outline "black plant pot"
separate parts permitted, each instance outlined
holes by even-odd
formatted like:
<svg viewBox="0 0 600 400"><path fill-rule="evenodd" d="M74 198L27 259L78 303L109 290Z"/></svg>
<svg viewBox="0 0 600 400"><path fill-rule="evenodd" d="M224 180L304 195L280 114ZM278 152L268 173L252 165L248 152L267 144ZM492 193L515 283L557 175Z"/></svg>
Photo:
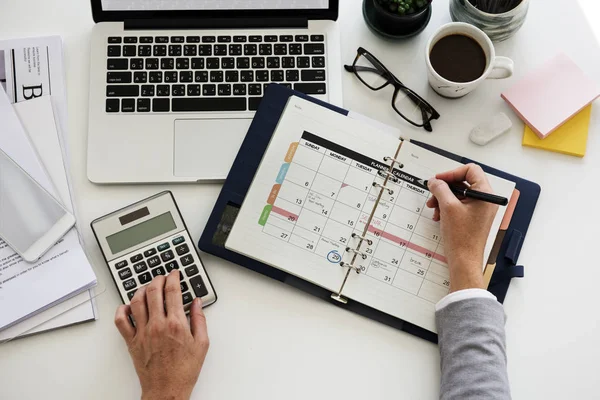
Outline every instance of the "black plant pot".
<svg viewBox="0 0 600 400"><path fill-rule="evenodd" d="M391 12L384 7L376 0L364 0L363 11L365 19L370 28L378 34L390 38L405 38L414 36L423 31L428 24L431 18L432 9L430 4L425 8L416 13L408 15L401 15Z"/></svg>

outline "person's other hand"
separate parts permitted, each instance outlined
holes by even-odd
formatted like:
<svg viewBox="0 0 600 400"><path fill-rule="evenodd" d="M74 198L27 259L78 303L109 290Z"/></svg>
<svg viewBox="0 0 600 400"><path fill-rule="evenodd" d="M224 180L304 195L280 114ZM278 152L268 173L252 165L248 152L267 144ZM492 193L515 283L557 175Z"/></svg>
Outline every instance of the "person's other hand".
<svg viewBox="0 0 600 400"><path fill-rule="evenodd" d="M143 400L188 400L196 383L206 356L209 346L206 322L199 297L193 301L190 312L191 320L189 324L184 311L178 270L174 270L167 277L157 276L148 286L140 288L131 301L130 306L119 306L115 316L115 323L127 345L141 384ZM128 315L132 315L135 321L135 328L130 321Z"/></svg>
<svg viewBox="0 0 600 400"><path fill-rule="evenodd" d="M428 181L428 187L433 196L427 202L427 206L434 209L434 220L440 221L445 251L448 262L450 274L450 291L454 292L459 290L471 288L484 288L482 268L483 264L484 250L489 232L497 211L498 206L486 202L469 199L460 200L451 191L448 184L467 184L471 189L493 194L492 189L483 170L478 165L469 164L455 170L439 174L435 178Z"/></svg>

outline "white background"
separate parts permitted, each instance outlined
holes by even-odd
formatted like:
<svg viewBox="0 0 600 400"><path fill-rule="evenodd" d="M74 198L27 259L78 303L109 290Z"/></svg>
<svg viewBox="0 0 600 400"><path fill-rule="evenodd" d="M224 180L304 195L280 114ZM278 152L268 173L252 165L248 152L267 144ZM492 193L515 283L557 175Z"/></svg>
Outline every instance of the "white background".
<svg viewBox="0 0 600 400"><path fill-rule="evenodd" d="M360 0L343 0L340 15L343 60L351 63L359 44L373 52L405 83L432 102L442 115L431 134L409 127L389 108L390 92L370 93L349 74L344 75L345 106L400 128L410 136L471 157L538 182L543 186L542 196L519 262L526 266L526 279L513 281L506 302L509 373L514 399L597 399L600 322L598 291L600 275L596 253L600 215L597 204L600 163L600 110L596 101L586 158L580 159L521 147L522 126L501 100L498 94L525 73L562 50L599 81L600 51L589 24L595 25L596 38L600 37L600 7L595 0L581 0L582 10L576 3L557 0L533 1L526 24L513 39L497 45L497 54L514 58L517 72L512 80L488 82L464 99L451 101L436 96L426 85L423 50L426 40L441 23L448 22L447 0L434 0L434 18L424 33L408 42L385 42L370 33L362 20ZM439 357L435 345L337 308L315 298L207 254L203 257L220 298L207 312L212 345L193 399L437 399L439 380ZM100 321L11 342L0 347L0 398L5 399L137 399L140 388L126 349L111 321L120 299L107 273L89 227L83 232L94 263L108 289L99 299ZM89 226L90 220L166 188L174 191L193 238L198 239L220 189L220 185L160 186L95 186L88 181L85 173L90 33L93 25L88 1L64 0L3 1L0 17L0 38L60 33L65 39L67 64L72 172L82 226ZM467 140L471 126L500 110L508 113L516 124L512 132L482 149Z"/></svg>

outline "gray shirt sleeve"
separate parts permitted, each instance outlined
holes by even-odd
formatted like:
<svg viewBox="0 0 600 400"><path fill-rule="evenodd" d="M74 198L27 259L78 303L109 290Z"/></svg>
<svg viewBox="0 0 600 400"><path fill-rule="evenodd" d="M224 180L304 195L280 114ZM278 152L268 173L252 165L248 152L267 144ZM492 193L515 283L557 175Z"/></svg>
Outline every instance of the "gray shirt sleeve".
<svg viewBox="0 0 600 400"><path fill-rule="evenodd" d="M472 298L452 303L436 312L436 321L438 329L439 345L441 360L441 379L440 400L469 400L478 399L507 400L511 398L507 372L507 365L505 335L504 325L505 317L502 305L495 300L484 298Z"/></svg>

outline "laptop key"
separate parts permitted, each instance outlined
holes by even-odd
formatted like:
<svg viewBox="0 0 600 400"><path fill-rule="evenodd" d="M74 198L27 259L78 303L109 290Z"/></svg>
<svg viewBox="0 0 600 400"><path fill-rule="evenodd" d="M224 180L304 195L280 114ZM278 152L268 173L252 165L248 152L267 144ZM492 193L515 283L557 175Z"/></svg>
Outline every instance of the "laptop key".
<svg viewBox="0 0 600 400"><path fill-rule="evenodd" d="M161 71L154 71L149 73L149 82L152 83L162 83L163 79L163 76Z"/></svg>
<svg viewBox="0 0 600 400"><path fill-rule="evenodd" d="M184 56L196 56L198 47L195 45L185 45L184 48Z"/></svg>
<svg viewBox="0 0 600 400"><path fill-rule="evenodd" d="M272 45L270 44L262 44L260 45L259 46L259 54L262 55L272 55Z"/></svg>
<svg viewBox="0 0 600 400"><path fill-rule="evenodd" d="M206 61L206 65L207 69L219 69L220 67L220 62L219 58L207 58Z"/></svg>
<svg viewBox="0 0 600 400"><path fill-rule="evenodd" d="M138 40L137 37L125 37L124 39L124 43L137 43Z"/></svg>
<svg viewBox="0 0 600 400"><path fill-rule="evenodd" d="M265 70L260 70L255 73L257 83L258 82L262 82L269 81L269 71Z"/></svg>
<svg viewBox="0 0 600 400"><path fill-rule="evenodd" d="M250 59L247 57L240 57L236 58L236 68L239 69L249 69L250 67Z"/></svg>
<svg viewBox="0 0 600 400"><path fill-rule="evenodd" d="M224 74L223 71L211 71L210 74L210 81L213 82L223 82L223 78Z"/></svg>
<svg viewBox="0 0 600 400"><path fill-rule="evenodd" d="M157 96L161 97L165 97L170 96L170 85L157 85L156 90L156 92Z"/></svg>
<svg viewBox="0 0 600 400"><path fill-rule="evenodd" d="M214 53L212 53L216 56L222 56L227 55L227 45L215 45L214 48Z"/></svg>
<svg viewBox="0 0 600 400"><path fill-rule="evenodd" d="M212 43L216 42L216 37L214 36L203 36L202 38L202 42L205 43Z"/></svg>
<svg viewBox="0 0 600 400"><path fill-rule="evenodd" d="M301 80L304 81L325 81L325 70L303 70L301 73Z"/></svg>
<svg viewBox="0 0 600 400"><path fill-rule="evenodd" d="M245 96L246 94L246 84L234 84L233 87L233 95L238 96Z"/></svg>
<svg viewBox="0 0 600 400"><path fill-rule="evenodd" d="M199 43L200 41L200 36L187 36L186 38L186 42L189 43Z"/></svg>
<svg viewBox="0 0 600 400"><path fill-rule="evenodd" d="M205 61L204 63L204 58L192 58L191 61L191 68L195 70L200 69L204 69Z"/></svg>
<svg viewBox="0 0 600 400"><path fill-rule="evenodd" d="M106 97L139 97L139 86L135 85L108 85L106 89Z"/></svg>
<svg viewBox="0 0 600 400"><path fill-rule="evenodd" d="M212 112L219 111L246 111L246 98L227 97L229 98L222 97L220 98L182 98L172 99L173 111L191 112L196 111L208 111ZM184 256L181 260L183 265L187 265L184 260L188 256ZM205 87L209 85L204 85Z"/></svg>
<svg viewBox="0 0 600 400"><path fill-rule="evenodd" d="M277 55L287 55L287 44L275 44L274 47L274 54Z"/></svg>
<svg viewBox="0 0 600 400"><path fill-rule="evenodd" d="M120 59L110 58L108 59L107 60L107 69L110 70L127 70L129 66L129 64L128 59Z"/></svg>
<svg viewBox="0 0 600 400"><path fill-rule="evenodd" d="M283 82L284 80L284 71L282 70L275 70L271 71L271 81L276 82Z"/></svg>
<svg viewBox="0 0 600 400"><path fill-rule="evenodd" d="M142 45L138 46L138 56L143 57L147 57L152 55L152 46L148 45Z"/></svg>
<svg viewBox="0 0 600 400"><path fill-rule="evenodd" d="M220 84L219 83L217 92L219 96L230 96L231 94L231 85L229 84Z"/></svg>
<svg viewBox="0 0 600 400"><path fill-rule="evenodd" d="M212 45L199 45L198 48L198 55L203 56L211 56L212 54Z"/></svg>
<svg viewBox="0 0 600 400"><path fill-rule="evenodd" d="M241 71L240 77L241 76L240 80L243 82L253 82L254 80L254 71L250 70L248 71Z"/></svg>
<svg viewBox="0 0 600 400"><path fill-rule="evenodd" d="M206 84L202 86L203 92L202 91L203 96L214 96L216 93L216 85L212 84Z"/></svg>
<svg viewBox="0 0 600 400"><path fill-rule="evenodd" d="M300 44L293 44L293 43L289 45L289 54L292 55L301 55L302 53L302 45Z"/></svg>
<svg viewBox="0 0 600 400"><path fill-rule="evenodd" d="M234 36L233 38L233 42L239 43L246 42L247 40L246 36Z"/></svg>
<svg viewBox="0 0 600 400"><path fill-rule="evenodd" d="M186 92L185 87L185 85L172 85L171 90L172 96L178 97L185 96Z"/></svg>
<svg viewBox="0 0 600 400"><path fill-rule="evenodd" d="M261 96L262 94L262 85L260 84L249 84L248 87L248 94L252 96Z"/></svg>
<svg viewBox="0 0 600 400"><path fill-rule="evenodd" d="M295 41L298 42L308 42L309 40L309 36L307 35L296 35L295 37Z"/></svg>
<svg viewBox="0 0 600 400"><path fill-rule="evenodd" d="M176 61L175 65L177 70L184 69L189 69L189 58L177 58Z"/></svg>
<svg viewBox="0 0 600 400"><path fill-rule="evenodd" d="M150 112L151 107L151 103L150 99L146 98L138 98L137 101L137 112Z"/></svg>
<svg viewBox="0 0 600 400"><path fill-rule="evenodd" d="M278 37L275 35L266 35L268 36L264 36L264 41L267 42L276 42L278 41Z"/></svg>
<svg viewBox="0 0 600 400"><path fill-rule="evenodd" d="M167 83L176 83L178 79L178 73L175 71L165 71L164 74L164 82Z"/></svg>
<svg viewBox="0 0 600 400"><path fill-rule="evenodd" d="M287 68L285 69L291 68L295 68L295 58L293 57L282 57L282 68Z"/></svg>
<svg viewBox="0 0 600 400"><path fill-rule="evenodd" d="M170 110L170 99L166 98L156 98L152 99L152 111L155 112L169 112Z"/></svg>
<svg viewBox="0 0 600 400"><path fill-rule="evenodd" d="M156 43L167 43L169 42L169 38L165 36L158 36L160 37L156 37L155 40Z"/></svg>
<svg viewBox="0 0 600 400"><path fill-rule="evenodd" d="M121 105L121 111L124 112L134 112L135 110L135 99L123 99Z"/></svg>
<svg viewBox="0 0 600 400"><path fill-rule="evenodd" d="M258 46L255 44L246 44L248 45L244 45L244 55L249 56L256 55L258 51Z"/></svg>
<svg viewBox="0 0 600 400"><path fill-rule="evenodd" d="M310 39L311 39L312 42L323 42L324 40L324 35L311 35Z"/></svg>
<svg viewBox="0 0 600 400"><path fill-rule="evenodd" d="M130 72L108 72L107 75L107 83L131 83L132 81L132 73Z"/></svg>
<svg viewBox="0 0 600 400"><path fill-rule="evenodd" d="M179 77L179 81L183 83L186 83L193 82L193 72L191 71L181 71Z"/></svg>
<svg viewBox="0 0 600 400"><path fill-rule="evenodd" d="M249 37L249 42L253 42L255 43L262 42L262 36L257 35L253 35Z"/></svg>
<svg viewBox="0 0 600 400"><path fill-rule="evenodd" d="M117 44L122 42L122 38L120 37L108 37L108 43L115 43Z"/></svg>
<svg viewBox="0 0 600 400"><path fill-rule="evenodd" d="M133 70L140 70L144 68L144 60L140 58L134 58L130 59L130 69Z"/></svg>
<svg viewBox="0 0 600 400"><path fill-rule="evenodd" d="M117 99L107 99L106 102L106 112L108 113L112 113L119 112L120 110L120 101L117 97Z"/></svg>
<svg viewBox="0 0 600 400"><path fill-rule="evenodd" d="M153 55L156 57L163 57L167 55L167 46L165 45L154 45L153 48Z"/></svg>
<svg viewBox="0 0 600 400"><path fill-rule="evenodd" d="M194 81L197 82L208 82L209 76L209 75L208 71L197 71L195 72Z"/></svg>
<svg viewBox="0 0 600 400"><path fill-rule="evenodd" d="M165 70L169 70L174 69L174 65L175 63L173 58L161 58L160 62L161 66L161 69Z"/></svg>
<svg viewBox="0 0 600 400"><path fill-rule="evenodd" d="M300 68L309 68L310 66L310 57L298 57L297 60L297 67Z"/></svg>
<svg viewBox="0 0 600 400"><path fill-rule="evenodd" d="M291 35L282 35L279 37L279 41L282 42L292 42L294 39L295 38Z"/></svg>
<svg viewBox="0 0 600 400"><path fill-rule="evenodd" d="M286 73L286 81L291 82L299 81L299 71L297 70L287 70Z"/></svg>
<svg viewBox="0 0 600 400"><path fill-rule="evenodd" d="M230 45L229 46L229 55L233 56L242 55L242 45L238 44L232 44Z"/></svg>
<svg viewBox="0 0 600 400"><path fill-rule="evenodd" d="M168 50L169 48L169 56L173 57L177 57L182 55L182 46L180 45L169 45Z"/></svg>
<svg viewBox="0 0 600 400"><path fill-rule="evenodd" d="M253 57L251 60L252 64L252 68L259 69L261 69L265 67L265 58L263 57Z"/></svg>
<svg viewBox="0 0 600 400"><path fill-rule="evenodd" d="M313 57L312 60L312 67L315 68L324 68L325 66L325 57L319 56L317 57Z"/></svg>
<svg viewBox="0 0 600 400"><path fill-rule="evenodd" d="M239 71L226 71L225 76L225 81L228 82L232 82L234 83L239 81Z"/></svg>
<svg viewBox="0 0 600 400"><path fill-rule="evenodd" d="M121 55L121 46L111 45L113 46L108 46L107 51L107 56L110 57L120 57Z"/></svg>
<svg viewBox="0 0 600 400"><path fill-rule="evenodd" d="M123 46L123 56L128 57L133 57L137 55L137 46L133 45L127 45Z"/></svg>
<svg viewBox="0 0 600 400"><path fill-rule="evenodd" d="M143 37L140 37L140 43L153 43L153 37L147 36Z"/></svg>
<svg viewBox="0 0 600 400"><path fill-rule="evenodd" d="M324 44L304 44L304 54L309 55L321 55L325 54L325 48Z"/></svg>
<svg viewBox="0 0 600 400"><path fill-rule="evenodd" d="M280 68L280 58L278 57L268 57L267 60L267 68Z"/></svg>
<svg viewBox="0 0 600 400"><path fill-rule="evenodd" d="M187 85L187 96L193 97L196 96L200 96L201 94L201 89L200 85L194 84L189 84L191 85Z"/></svg>
<svg viewBox="0 0 600 400"><path fill-rule="evenodd" d="M173 36L175 37L171 37L171 43L183 43L185 40L183 36Z"/></svg>
<svg viewBox="0 0 600 400"><path fill-rule="evenodd" d="M145 71L141 71L139 72L135 72L134 75L134 82L137 83L146 83L147 81L147 74L149 74Z"/></svg>
<svg viewBox="0 0 600 400"><path fill-rule="evenodd" d="M249 100L249 109L250 111L254 111L258 110L262 97L250 97Z"/></svg>
<svg viewBox="0 0 600 400"><path fill-rule="evenodd" d="M231 42L232 38L229 36L218 36L218 42L221 43L227 43Z"/></svg>
<svg viewBox="0 0 600 400"><path fill-rule="evenodd" d="M159 59L157 58L147 58L146 61L146 67L144 67L148 70L155 70L159 69Z"/></svg>
<svg viewBox="0 0 600 400"><path fill-rule="evenodd" d="M155 93L155 86L153 85L142 85L141 88L141 96L144 97L154 97Z"/></svg>
<svg viewBox="0 0 600 400"><path fill-rule="evenodd" d="M310 95L317 95L326 94L326 85L323 83L294 83L294 89L305 94Z"/></svg>
<svg viewBox="0 0 600 400"><path fill-rule="evenodd" d="M234 69L235 67L235 59L232 57L225 57L221 58L221 68L224 69Z"/></svg>

